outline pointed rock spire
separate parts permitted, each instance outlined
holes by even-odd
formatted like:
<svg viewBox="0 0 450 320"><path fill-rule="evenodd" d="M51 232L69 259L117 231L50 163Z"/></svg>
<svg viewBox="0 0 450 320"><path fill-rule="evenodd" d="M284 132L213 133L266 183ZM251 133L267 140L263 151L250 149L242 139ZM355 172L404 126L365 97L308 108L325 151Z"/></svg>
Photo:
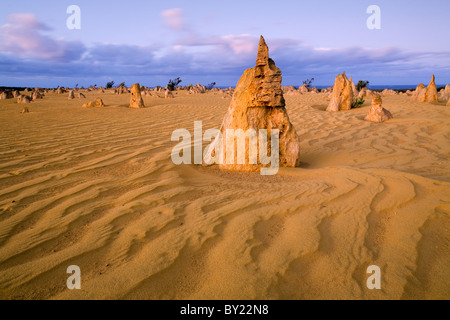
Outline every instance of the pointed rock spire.
<svg viewBox="0 0 450 320"><path fill-rule="evenodd" d="M436 86L436 79L433 74L431 78L430 84L425 88L426 87L422 83L418 85L411 98L412 101L425 102L435 103L438 102L438 94Z"/></svg>
<svg viewBox="0 0 450 320"><path fill-rule="evenodd" d="M431 80L426 90L425 99L426 102L433 103L437 103L438 101L438 95L437 88L435 82L435 77L433 74Z"/></svg>
<svg viewBox="0 0 450 320"><path fill-rule="evenodd" d="M257 56L256 62L256 66L263 66L268 65L269 61L269 50L264 38L261 36L260 38Z"/></svg>
<svg viewBox="0 0 450 320"><path fill-rule="evenodd" d="M429 84L426 88L423 84L419 84L416 89L411 99L413 101L423 102L436 103L438 102L438 95L437 88L435 82L435 76L433 75Z"/></svg>
<svg viewBox="0 0 450 320"><path fill-rule="evenodd" d="M256 171L266 165L260 162L250 164L250 147L244 146L245 163L240 164L237 158L237 152L231 155L226 154L227 147L226 142L228 129L248 131L249 129L257 131L264 129L270 131L274 129L279 130L279 167L294 167L299 164L299 137L289 119L285 106L285 102L281 86L282 79L281 70L277 68L274 61L270 59L268 47L263 37L261 35L255 67L245 71L238 83L234 92L230 106L220 129L223 139L214 141L207 149L205 163L211 164L213 159L221 158L218 151L222 153L224 162L218 166L223 170L238 171ZM271 148L269 142L266 151Z"/></svg>

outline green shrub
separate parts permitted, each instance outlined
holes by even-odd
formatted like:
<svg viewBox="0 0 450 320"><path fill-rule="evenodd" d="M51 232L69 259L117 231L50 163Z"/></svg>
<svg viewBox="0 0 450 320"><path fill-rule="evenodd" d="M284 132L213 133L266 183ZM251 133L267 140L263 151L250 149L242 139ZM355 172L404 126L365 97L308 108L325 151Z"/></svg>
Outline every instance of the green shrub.
<svg viewBox="0 0 450 320"><path fill-rule="evenodd" d="M109 81L111 82L107 82L106 87L108 89L112 88L115 82L113 81Z"/></svg>
<svg viewBox="0 0 450 320"><path fill-rule="evenodd" d="M359 108L363 105L365 101L363 97L361 97L357 99L352 103L352 108Z"/></svg>
<svg viewBox="0 0 450 320"><path fill-rule="evenodd" d="M369 84L369 81L365 81L359 80L357 85L356 88L359 91L364 88L368 86L367 85Z"/></svg>
<svg viewBox="0 0 450 320"><path fill-rule="evenodd" d="M174 89L183 81L179 78L181 77L177 77L177 78L169 80L169 82L167 86L167 89L170 91L176 90Z"/></svg>

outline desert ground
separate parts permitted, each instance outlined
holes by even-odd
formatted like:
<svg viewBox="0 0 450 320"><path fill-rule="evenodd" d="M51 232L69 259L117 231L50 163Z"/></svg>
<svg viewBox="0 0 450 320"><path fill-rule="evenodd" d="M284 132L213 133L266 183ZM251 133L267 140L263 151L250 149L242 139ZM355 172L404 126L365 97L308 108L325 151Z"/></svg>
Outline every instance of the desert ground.
<svg viewBox="0 0 450 320"><path fill-rule="evenodd" d="M258 173L235 173L198 165L174 165L170 156L175 143L170 140L173 131L184 127L193 133L194 121L203 121L203 130L219 128L232 98L213 92L192 95L178 90L174 99L164 99L164 93L144 99L146 109L130 109L130 94L117 95L107 92L85 92L87 99L68 100L66 94L49 93L42 99L23 106L14 99L0 100L0 299L450 299L450 293L450 128L450 108L442 104L411 102L408 96L383 96L383 105L395 118L384 123L364 122L370 106L369 98L361 108L343 112L326 112L328 101L325 94L308 93L296 96L285 96L288 115L300 138L301 167L281 168L276 176L262 176ZM375 264L381 268L382 290L368 290L366 268ZM81 290L68 290L66 268L75 264L81 268ZM105 108L81 108L83 104L99 97L105 102ZM30 113L20 114L24 106L30 108Z"/></svg>

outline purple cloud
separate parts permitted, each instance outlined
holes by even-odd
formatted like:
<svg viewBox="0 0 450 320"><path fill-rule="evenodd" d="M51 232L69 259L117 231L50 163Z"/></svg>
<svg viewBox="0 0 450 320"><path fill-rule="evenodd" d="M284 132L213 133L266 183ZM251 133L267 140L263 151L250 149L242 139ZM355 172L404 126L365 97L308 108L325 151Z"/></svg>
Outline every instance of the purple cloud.
<svg viewBox="0 0 450 320"><path fill-rule="evenodd" d="M41 22L32 14L12 14L8 16L8 23L0 27L0 52L9 53L24 58L37 58L68 62L80 59L86 48L81 42L58 40L52 38L42 33L51 30L48 26Z"/></svg>

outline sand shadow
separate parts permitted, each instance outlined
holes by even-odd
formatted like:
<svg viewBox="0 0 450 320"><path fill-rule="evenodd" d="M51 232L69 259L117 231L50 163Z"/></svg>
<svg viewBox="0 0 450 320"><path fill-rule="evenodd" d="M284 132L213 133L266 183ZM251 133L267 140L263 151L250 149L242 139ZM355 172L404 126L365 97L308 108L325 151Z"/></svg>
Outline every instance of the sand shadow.
<svg viewBox="0 0 450 320"><path fill-rule="evenodd" d="M364 104L357 108L353 108L349 110L343 110L337 112L348 112L362 109L368 107L370 107L371 103L365 102ZM317 110L322 111L327 111L328 105L312 105L311 107Z"/></svg>
<svg viewBox="0 0 450 320"><path fill-rule="evenodd" d="M311 165L311 164L307 162L301 161L300 162L296 167L297 168L301 168L306 169L312 166Z"/></svg>
<svg viewBox="0 0 450 320"><path fill-rule="evenodd" d="M326 111L326 110L328 107L328 105L312 105L311 107L317 110L322 111Z"/></svg>
<svg viewBox="0 0 450 320"><path fill-rule="evenodd" d="M146 105L142 108L130 108L130 104L121 104L119 105L109 105L109 107L114 108L121 108L130 109L134 110L147 109L153 106L147 105Z"/></svg>

